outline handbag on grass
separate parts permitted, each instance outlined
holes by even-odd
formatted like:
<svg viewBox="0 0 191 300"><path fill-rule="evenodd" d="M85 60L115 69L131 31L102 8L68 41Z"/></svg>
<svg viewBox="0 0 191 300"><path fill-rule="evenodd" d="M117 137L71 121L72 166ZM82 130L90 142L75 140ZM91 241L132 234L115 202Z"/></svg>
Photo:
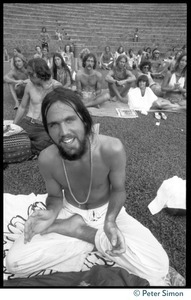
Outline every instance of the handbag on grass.
<svg viewBox="0 0 191 300"><path fill-rule="evenodd" d="M25 130L19 126L15 124L12 124L11 121L4 121L3 128L3 163L14 163L21 162L27 160L32 156L31 147L31 142Z"/></svg>

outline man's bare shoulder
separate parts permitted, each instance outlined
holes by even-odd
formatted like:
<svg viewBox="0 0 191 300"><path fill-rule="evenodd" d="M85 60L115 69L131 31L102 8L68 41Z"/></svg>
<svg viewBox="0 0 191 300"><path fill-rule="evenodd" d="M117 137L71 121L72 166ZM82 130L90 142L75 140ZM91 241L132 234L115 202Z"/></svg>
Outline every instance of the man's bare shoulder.
<svg viewBox="0 0 191 300"><path fill-rule="evenodd" d="M27 84L26 85L27 88L29 89L33 89L35 87L33 83L32 84L31 80L28 80Z"/></svg>
<svg viewBox="0 0 191 300"><path fill-rule="evenodd" d="M46 166L52 168L52 166L54 166L59 159L60 161L60 157L57 146L53 144L43 150L41 152L38 158L38 161L40 165Z"/></svg>
<svg viewBox="0 0 191 300"><path fill-rule="evenodd" d="M93 74L97 74L96 75L100 80L102 77L102 73L96 70L94 70L95 73Z"/></svg>
<svg viewBox="0 0 191 300"><path fill-rule="evenodd" d="M35 88L34 84L29 80L26 85L25 90L28 92L33 91Z"/></svg>
<svg viewBox="0 0 191 300"><path fill-rule="evenodd" d="M99 135L100 147L100 153L103 161L108 167L112 167L110 166L117 168L120 166L125 166L126 164L126 153L123 145L120 139L114 137L102 135Z"/></svg>
<svg viewBox="0 0 191 300"><path fill-rule="evenodd" d="M119 138L103 135L99 135L100 146L103 151L107 153L108 152L121 152L124 148L124 147L120 139Z"/></svg>
<svg viewBox="0 0 191 300"><path fill-rule="evenodd" d="M126 75L130 76L134 76L131 70L127 69L125 69L126 71Z"/></svg>

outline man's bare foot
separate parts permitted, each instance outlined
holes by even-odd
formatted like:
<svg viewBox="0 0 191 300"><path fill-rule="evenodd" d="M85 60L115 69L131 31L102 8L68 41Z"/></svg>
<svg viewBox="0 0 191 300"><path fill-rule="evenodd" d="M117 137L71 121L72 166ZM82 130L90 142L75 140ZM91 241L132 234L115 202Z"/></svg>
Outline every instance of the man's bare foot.
<svg viewBox="0 0 191 300"><path fill-rule="evenodd" d="M73 235L77 235L79 230L80 229L82 225L86 225L86 224L83 219L80 215L77 214L67 219L56 219L52 225L43 232L43 234L45 234L53 232L68 236L71 236L76 237Z"/></svg>
<svg viewBox="0 0 191 300"><path fill-rule="evenodd" d="M40 234L45 234L53 232L56 233L63 235L80 239L88 242L94 244L94 240L97 229L91 227L87 225L86 224L81 216L77 214L75 214L75 215L67 219L56 219L54 223L47 229L42 233Z"/></svg>
<svg viewBox="0 0 191 300"><path fill-rule="evenodd" d="M89 107L101 108L100 107L100 105L99 104L95 104L95 102L93 101L91 102L89 102L84 105L88 108Z"/></svg>

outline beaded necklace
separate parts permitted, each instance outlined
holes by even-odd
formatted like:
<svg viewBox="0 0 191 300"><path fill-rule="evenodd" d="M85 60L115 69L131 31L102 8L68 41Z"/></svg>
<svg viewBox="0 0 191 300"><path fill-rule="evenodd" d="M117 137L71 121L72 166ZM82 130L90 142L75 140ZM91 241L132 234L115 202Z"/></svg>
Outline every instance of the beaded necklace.
<svg viewBox="0 0 191 300"><path fill-rule="evenodd" d="M90 180L88 192L86 199L84 202L79 202L74 195L72 191L71 187L67 173L67 172L64 160L62 160L63 162L63 166L66 179L67 183L70 193L75 201L79 206L80 209L81 205L86 204L88 202L91 191L92 184L93 167L92 153L91 144L89 140L87 141L89 141L90 157Z"/></svg>

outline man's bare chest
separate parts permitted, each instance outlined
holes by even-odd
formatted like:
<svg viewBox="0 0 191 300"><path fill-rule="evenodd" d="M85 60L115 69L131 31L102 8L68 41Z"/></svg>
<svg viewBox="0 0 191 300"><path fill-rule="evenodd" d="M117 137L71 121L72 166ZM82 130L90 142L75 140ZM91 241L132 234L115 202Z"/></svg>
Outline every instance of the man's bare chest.
<svg viewBox="0 0 191 300"><path fill-rule="evenodd" d="M29 93L30 95L30 99L33 104L41 104L43 100L47 93L45 89L44 91L41 87L40 89L34 87L34 88L31 89Z"/></svg>
<svg viewBox="0 0 191 300"><path fill-rule="evenodd" d="M92 85L90 86L95 86L97 82L97 76L95 75L87 75L83 74L81 78L81 83L86 86Z"/></svg>
<svg viewBox="0 0 191 300"><path fill-rule="evenodd" d="M103 162L99 161L96 158L92 160L92 165L88 163L82 166L77 165L70 166L66 162L65 165L66 175L65 173L63 163L63 159L60 165L59 163L59 171L56 175L56 179L62 187L64 189L68 189L68 183L66 177L67 176L69 182L73 189L79 193L84 190L85 191L87 190L89 186L90 180L92 180L92 189L95 189L100 187L106 181L109 171L109 169L105 166Z"/></svg>

